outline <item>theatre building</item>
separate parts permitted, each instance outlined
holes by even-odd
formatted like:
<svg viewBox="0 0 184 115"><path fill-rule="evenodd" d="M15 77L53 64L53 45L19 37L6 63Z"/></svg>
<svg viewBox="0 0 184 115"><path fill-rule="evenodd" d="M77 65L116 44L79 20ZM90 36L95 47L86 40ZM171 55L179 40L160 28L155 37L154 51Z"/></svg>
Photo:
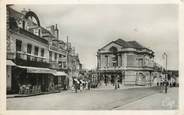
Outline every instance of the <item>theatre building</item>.
<svg viewBox="0 0 184 115"><path fill-rule="evenodd" d="M7 63L7 91L8 93L25 93L26 89L26 93L34 93L54 91L57 87L55 87L59 85L57 80L54 81L54 77L56 77L60 75L67 75L56 69L52 69L51 66L49 58L49 40L55 36L51 34L51 32L41 26L40 23L39 19L35 13L31 11L22 10L22 12L18 12L8 6L7 9ZM24 92L23 91L22 89L25 89Z"/></svg>
<svg viewBox="0 0 184 115"><path fill-rule="evenodd" d="M117 78L119 82L125 85L150 85L153 78L153 74L154 72L153 68L154 64L154 52L151 50L143 46L136 41L126 41L122 39L118 39L116 40L111 42L106 45L97 51L97 68L100 79L107 83L113 83Z"/></svg>

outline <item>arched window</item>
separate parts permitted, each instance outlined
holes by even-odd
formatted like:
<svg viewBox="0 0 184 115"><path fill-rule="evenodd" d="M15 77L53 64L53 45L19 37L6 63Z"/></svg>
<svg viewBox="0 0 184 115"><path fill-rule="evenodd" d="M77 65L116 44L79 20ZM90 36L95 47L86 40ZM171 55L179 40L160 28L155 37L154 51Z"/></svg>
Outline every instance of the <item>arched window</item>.
<svg viewBox="0 0 184 115"><path fill-rule="evenodd" d="M36 24L39 26L40 26L40 22L38 17L34 12L30 11L26 13L25 18L31 20Z"/></svg>
<svg viewBox="0 0 184 115"><path fill-rule="evenodd" d="M116 51L118 51L116 47L112 46L109 50L109 51L114 53L114 54L118 52Z"/></svg>
<svg viewBox="0 0 184 115"><path fill-rule="evenodd" d="M113 67L116 67L118 64L118 57L117 53L118 51L116 47L113 46L109 49L110 53L111 51L113 55L112 58L112 63Z"/></svg>

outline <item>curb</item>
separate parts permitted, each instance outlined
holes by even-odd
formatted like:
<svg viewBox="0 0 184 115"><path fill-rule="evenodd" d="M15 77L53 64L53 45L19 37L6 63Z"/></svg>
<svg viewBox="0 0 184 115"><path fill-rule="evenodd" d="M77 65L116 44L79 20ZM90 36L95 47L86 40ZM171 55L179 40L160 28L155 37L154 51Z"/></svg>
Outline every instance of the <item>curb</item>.
<svg viewBox="0 0 184 115"><path fill-rule="evenodd" d="M57 92L48 92L35 94L23 95L18 95L10 96L8 97L8 94L7 97L8 98L16 98L27 97L35 96L42 95L50 94L57 93L61 93L59 91Z"/></svg>

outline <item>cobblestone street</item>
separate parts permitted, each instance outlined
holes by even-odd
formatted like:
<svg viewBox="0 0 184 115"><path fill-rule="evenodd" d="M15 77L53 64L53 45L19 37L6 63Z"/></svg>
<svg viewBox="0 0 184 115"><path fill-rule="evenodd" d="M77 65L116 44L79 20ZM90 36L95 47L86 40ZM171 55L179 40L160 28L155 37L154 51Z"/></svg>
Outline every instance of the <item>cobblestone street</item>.
<svg viewBox="0 0 184 115"><path fill-rule="evenodd" d="M171 88L168 90L168 94L162 94L160 93L158 88L153 87L151 88L137 88L125 89L113 90L115 89L97 90L93 89L89 91L87 90L81 92L75 93L71 91L64 91L60 93L51 94L28 97L16 98L8 98L7 101L7 109L10 110L23 110L21 109L30 110L108 110L119 109L117 110L125 109L175 109L177 108L176 104L178 104L178 88ZM166 99L166 97L169 99L174 99L174 105L170 108L166 101L166 106L163 106L160 104L163 99Z"/></svg>

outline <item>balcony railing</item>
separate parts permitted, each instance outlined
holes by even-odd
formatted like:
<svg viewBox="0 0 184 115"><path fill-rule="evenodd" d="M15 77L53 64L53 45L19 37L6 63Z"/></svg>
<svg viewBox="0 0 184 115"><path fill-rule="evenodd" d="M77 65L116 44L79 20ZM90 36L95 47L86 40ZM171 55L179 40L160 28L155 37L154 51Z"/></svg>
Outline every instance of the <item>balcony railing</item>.
<svg viewBox="0 0 184 115"><path fill-rule="evenodd" d="M127 65L126 67L141 68L153 68L153 66L151 65Z"/></svg>
<svg viewBox="0 0 184 115"><path fill-rule="evenodd" d="M33 55L21 52L17 52L16 55L15 62L17 65L26 66L39 67L43 67L48 68L50 64L46 62L46 58L44 57L35 56Z"/></svg>
<svg viewBox="0 0 184 115"><path fill-rule="evenodd" d="M57 70L61 68L58 62L56 61L50 61L49 64L50 62L50 67L48 68L56 69L57 69Z"/></svg>
<svg viewBox="0 0 184 115"><path fill-rule="evenodd" d="M58 61L63 62L65 61L66 63L67 59L68 58L64 57L62 58L58 58Z"/></svg>

